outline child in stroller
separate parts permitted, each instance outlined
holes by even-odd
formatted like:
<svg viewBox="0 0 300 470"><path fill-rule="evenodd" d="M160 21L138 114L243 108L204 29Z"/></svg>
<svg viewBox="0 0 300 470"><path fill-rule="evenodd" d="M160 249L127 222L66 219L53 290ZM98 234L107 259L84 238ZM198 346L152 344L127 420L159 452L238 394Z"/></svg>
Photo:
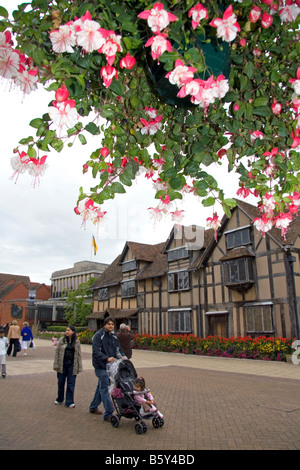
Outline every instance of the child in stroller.
<svg viewBox="0 0 300 470"><path fill-rule="evenodd" d="M138 382L136 385L137 373L131 361L127 359L115 361L108 371L111 382L110 390L111 396L116 412L111 418L111 423L113 427L119 427L121 416L130 419L134 418L137 422L135 426L135 430L137 434L141 434L147 432L147 426L144 420L148 420L152 419L152 424L154 428L158 428L164 426L164 420L162 415L153 404L149 405L146 403L142 403L150 408L145 410L141 404L144 395L151 392L144 387L140 390L137 390Z"/></svg>

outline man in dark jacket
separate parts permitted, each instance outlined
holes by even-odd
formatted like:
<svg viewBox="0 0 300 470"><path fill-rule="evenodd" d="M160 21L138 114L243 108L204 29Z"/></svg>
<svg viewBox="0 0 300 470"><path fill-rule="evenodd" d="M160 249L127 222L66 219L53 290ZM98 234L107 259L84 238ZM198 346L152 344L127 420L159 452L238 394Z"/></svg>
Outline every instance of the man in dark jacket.
<svg viewBox="0 0 300 470"><path fill-rule="evenodd" d="M91 413L102 414L102 413L98 408L102 400L105 411L104 414L104 421L110 421L114 408L109 393L110 380L106 368L107 363L108 364L125 355L121 347L118 339L113 330L115 326L113 318L107 317L104 322L104 327L102 328L94 335L92 343L92 361L98 381L94 397L89 408Z"/></svg>

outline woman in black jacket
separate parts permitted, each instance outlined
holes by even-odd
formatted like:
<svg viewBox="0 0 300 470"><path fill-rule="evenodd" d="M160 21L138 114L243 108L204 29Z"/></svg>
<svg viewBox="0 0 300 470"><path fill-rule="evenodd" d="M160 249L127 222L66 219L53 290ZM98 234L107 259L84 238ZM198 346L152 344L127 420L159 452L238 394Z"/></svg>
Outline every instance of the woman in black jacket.
<svg viewBox="0 0 300 470"><path fill-rule="evenodd" d="M125 355L124 354L119 341L114 331L115 323L113 318L107 317L104 322L104 327L102 328L94 335L92 343L92 360L96 375L98 379L98 382L94 396L89 408L91 413L102 414L102 413L98 408L102 400L105 411L104 414L104 420L109 422L114 410L113 404L110 397L109 392L110 379L106 370L106 365Z"/></svg>

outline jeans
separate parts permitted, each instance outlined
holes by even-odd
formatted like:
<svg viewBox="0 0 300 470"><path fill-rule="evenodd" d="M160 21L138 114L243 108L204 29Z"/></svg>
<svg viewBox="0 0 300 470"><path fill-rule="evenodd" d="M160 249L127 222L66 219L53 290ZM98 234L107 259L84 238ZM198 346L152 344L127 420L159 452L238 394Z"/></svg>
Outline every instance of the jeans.
<svg viewBox="0 0 300 470"><path fill-rule="evenodd" d="M58 383L58 390L57 401L61 403L64 401L64 396L65 382L67 381L66 395L65 406L70 406L74 401L74 393L75 389L76 375L72 375L73 369L73 363L64 363L63 368L63 373L57 373Z"/></svg>
<svg viewBox="0 0 300 470"><path fill-rule="evenodd" d="M105 369L95 369L95 373L98 379L98 383L96 388L94 397L90 405L90 410L95 410L99 406L102 400L105 411L104 414L104 419L110 417L113 413L114 409L113 404L110 397L108 389L109 389L110 381L109 377Z"/></svg>

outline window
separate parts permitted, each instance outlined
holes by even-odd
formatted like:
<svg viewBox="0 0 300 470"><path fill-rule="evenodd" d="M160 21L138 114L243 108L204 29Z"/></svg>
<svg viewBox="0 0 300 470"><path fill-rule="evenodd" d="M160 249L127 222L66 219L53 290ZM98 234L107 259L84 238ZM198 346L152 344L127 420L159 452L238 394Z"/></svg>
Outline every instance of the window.
<svg viewBox="0 0 300 470"><path fill-rule="evenodd" d="M188 271L178 271L180 272L173 273L169 273L168 276L168 290L169 292L181 290L187 290L190 288L189 273Z"/></svg>
<svg viewBox="0 0 300 470"><path fill-rule="evenodd" d="M122 264L122 272L126 272L137 269L137 261L135 260L129 260L131 261L127 261Z"/></svg>
<svg viewBox="0 0 300 470"><path fill-rule="evenodd" d="M245 258L238 258L226 261L223 262L223 276L225 285L234 284L239 284L249 282L254 282L253 261L251 258Z"/></svg>
<svg viewBox="0 0 300 470"><path fill-rule="evenodd" d="M246 331L247 333L260 335L261 334L269 334L274 332L272 316L272 305L254 305L245 307Z"/></svg>
<svg viewBox="0 0 300 470"><path fill-rule="evenodd" d="M98 294L98 300L107 300L108 298L108 288L106 287L104 288L99 289Z"/></svg>
<svg viewBox="0 0 300 470"><path fill-rule="evenodd" d="M246 227L246 228L236 230L229 232L226 233L226 248L229 249L240 246L246 245L251 243L250 232L250 227Z"/></svg>
<svg viewBox="0 0 300 470"><path fill-rule="evenodd" d="M189 310L170 310L169 313L169 329L170 333L190 333L191 331L191 311Z"/></svg>
<svg viewBox="0 0 300 470"><path fill-rule="evenodd" d="M121 287L122 297L134 297L136 293L135 284L135 280L130 280L122 283Z"/></svg>
<svg viewBox="0 0 300 470"><path fill-rule="evenodd" d="M11 304L11 316L14 318L22 318L23 308L15 304Z"/></svg>
<svg viewBox="0 0 300 470"><path fill-rule="evenodd" d="M183 247L176 249L172 250L167 253L168 262L173 261L179 260L180 259L187 258L191 255L190 254L189 250L185 247Z"/></svg>

